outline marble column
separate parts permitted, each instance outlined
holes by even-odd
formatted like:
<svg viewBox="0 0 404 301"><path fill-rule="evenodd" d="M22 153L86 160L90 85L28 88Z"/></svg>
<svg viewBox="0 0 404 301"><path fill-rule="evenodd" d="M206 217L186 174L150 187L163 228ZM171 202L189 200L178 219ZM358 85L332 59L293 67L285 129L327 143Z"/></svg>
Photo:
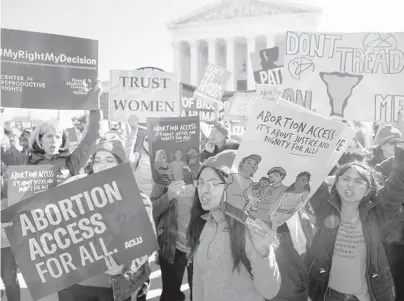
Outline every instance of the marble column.
<svg viewBox="0 0 404 301"><path fill-rule="evenodd" d="M235 45L234 38L227 38L226 41L226 70L230 72L230 76L228 81L227 88L228 91L234 91L236 90L235 83Z"/></svg>
<svg viewBox="0 0 404 301"><path fill-rule="evenodd" d="M179 76L178 77L179 82L182 82L182 66L182 43L180 42L173 42L172 45L173 49L173 53L174 57L173 60L174 64L173 68L174 72L175 73Z"/></svg>
<svg viewBox="0 0 404 301"><path fill-rule="evenodd" d="M208 63L211 64L217 65L217 52L216 43L216 39L209 39L208 42Z"/></svg>
<svg viewBox="0 0 404 301"><path fill-rule="evenodd" d="M199 82L199 48L199 41L189 41L190 49L190 71L191 77L190 79L191 85L198 86Z"/></svg>
<svg viewBox="0 0 404 301"><path fill-rule="evenodd" d="M250 56L250 54L256 51L256 41L255 37L248 37L247 40L247 56L246 60L247 64L246 63L247 71L247 90L254 90L256 89L256 85L254 77L254 71L252 67Z"/></svg>

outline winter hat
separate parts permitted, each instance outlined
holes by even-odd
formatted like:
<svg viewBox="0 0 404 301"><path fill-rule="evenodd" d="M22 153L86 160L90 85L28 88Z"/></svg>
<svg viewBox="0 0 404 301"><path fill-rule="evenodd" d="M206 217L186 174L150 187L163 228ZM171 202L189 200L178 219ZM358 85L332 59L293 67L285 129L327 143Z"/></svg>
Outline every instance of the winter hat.
<svg viewBox="0 0 404 301"><path fill-rule="evenodd" d="M235 150L226 150L214 156L209 158L201 165L200 171L201 170L205 167L209 167L220 171L227 175L231 173L237 173L237 169L233 169L232 167L237 151Z"/></svg>
<svg viewBox="0 0 404 301"><path fill-rule="evenodd" d="M222 134L227 138L229 138L229 129L222 123L216 123L213 127L212 131L213 130L217 130L216 131Z"/></svg>
<svg viewBox="0 0 404 301"><path fill-rule="evenodd" d="M127 161L127 157L123 146L121 141L117 140L109 140L101 139L98 144L97 144L93 153L93 159L95 155L95 154L100 151L106 151L111 153L121 160L123 162L122 163Z"/></svg>
<svg viewBox="0 0 404 301"><path fill-rule="evenodd" d="M377 148L387 143L392 142L396 142L403 143L404 141L401 134L399 130L391 125L386 125L379 127L379 128L375 137L372 148Z"/></svg>

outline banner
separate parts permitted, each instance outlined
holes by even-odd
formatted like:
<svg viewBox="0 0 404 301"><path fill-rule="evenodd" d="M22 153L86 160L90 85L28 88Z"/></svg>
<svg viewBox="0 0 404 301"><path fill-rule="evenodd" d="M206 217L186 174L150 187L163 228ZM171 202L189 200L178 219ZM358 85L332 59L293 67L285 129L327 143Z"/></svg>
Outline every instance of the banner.
<svg viewBox="0 0 404 301"><path fill-rule="evenodd" d="M254 72L254 77L257 84L262 84L281 85L283 82L283 54L280 55L279 47L275 47L262 50L258 52L250 53L251 64Z"/></svg>
<svg viewBox="0 0 404 301"><path fill-rule="evenodd" d="M259 99L253 112L248 121L246 130L232 167L233 172L229 177L229 183L225 191L225 201L219 206L226 213L244 223L254 223L256 217L266 222L275 222L280 225L287 221L297 210L303 207L308 199L317 190L332 168L337 159L336 151L340 157L356 133L353 129L348 136L345 124L330 120L317 114L302 109L283 100L278 104Z"/></svg>
<svg viewBox="0 0 404 301"><path fill-rule="evenodd" d="M134 70L130 71L120 70L112 70L110 73L110 84L109 119L115 121L127 121L130 115L136 115L139 119L139 123L144 123L148 117L158 116L159 117L179 117L179 84L177 75L173 73L164 72L156 70Z"/></svg>
<svg viewBox="0 0 404 301"><path fill-rule="evenodd" d="M404 79L404 33L327 33L287 32L286 38L285 63L287 69L285 73L283 98L326 116L337 119L352 120L394 122L398 120L398 111L404 108L404 87L402 83Z"/></svg>
<svg viewBox="0 0 404 301"><path fill-rule="evenodd" d="M68 132L69 142L69 149L70 155L78 146L79 142L79 138L77 133L77 129L74 127L66 129L67 134Z"/></svg>
<svg viewBox="0 0 404 301"><path fill-rule="evenodd" d="M98 108L98 100L95 92L89 97L88 92L96 82L98 75L98 41L74 37L1 28L1 91L2 107L9 107L43 109L74 110L89 110Z"/></svg>
<svg viewBox="0 0 404 301"><path fill-rule="evenodd" d="M7 167L7 182L8 204L10 206L21 201L21 200L40 192L45 191L48 189L57 185L57 174L53 165L24 165L14 166L12 165Z"/></svg>
<svg viewBox="0 0 404 301"><path fill-rule="evenodd" d="M199 99L205 102L210 105L220 105L222 97L225 91L227 82L229 78L230 74L227 70L222 67L212 64L208 64L205 70L204 75L194 94L194 98Z"/></svg>
<svg viewBox="0 0 404 301"><path fill-rule="evenodd" d="M199 145L200 147L200 130L199 117L193 117L161 118L148 118L147 126L148 128L148 136L150 156L153 178L156 183L161 183L168 184L175 181L186 180L187 184L191 184L199 172L200 160ZM191 172L192 177L189 176Z"/></svg>
<svg viewBox="0 0 404 301"><path fill-rule="evenodd" d="M134 259L150 254L158 248L155 234L143 204L130 164L127 163L51 189L26 199L2 211L2 217L12 216L13 226L5 229L18 265L21 270L31 295L36 300L66 288L96 275L104 273L107 269L104 257L111 254L118 264L127 264Z"/></svg>

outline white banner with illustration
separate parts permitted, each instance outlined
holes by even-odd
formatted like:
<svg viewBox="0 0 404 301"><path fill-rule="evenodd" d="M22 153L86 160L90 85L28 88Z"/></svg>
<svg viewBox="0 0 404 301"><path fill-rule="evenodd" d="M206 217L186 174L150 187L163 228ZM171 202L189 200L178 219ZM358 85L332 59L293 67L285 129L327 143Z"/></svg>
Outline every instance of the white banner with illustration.
<svg viewBox="0 0 404 301"><path fill-rule="evenodd" d="M279 225L283 224L298 210L303 207L308 199L319 187L355 135L356 131L348 128L341 122L332 120L294 105L282 99L277 103L259 99L248 121L246 130L232 168L234 172L230 175L225 194L225 200L220 207L229 215L244 223L254 223L254 219L258 218L266 222L274 222Z"/></svg>
<svg viewBox="0 0 404 301"><path fill-rule="evenodd" d="M321 114L336 119L370 121L378 121L393 122L398 120L398 111L404 108L404 42L404 33L325 33L287 32L284 62L285 69L283 82L285 87L283 98Z"/></svg>
<svg viewBox="0 0 404 301"><path fill-rule="evenodd" d="M109 119L113 121L127 121L130 115L136 115L139 119L139 123L145 123L148 117L179 117L179 86L178 77L175 73L171 73L154 70L134 70L130 71L122 70L112 70L110 73L110 80Z"/></svg>

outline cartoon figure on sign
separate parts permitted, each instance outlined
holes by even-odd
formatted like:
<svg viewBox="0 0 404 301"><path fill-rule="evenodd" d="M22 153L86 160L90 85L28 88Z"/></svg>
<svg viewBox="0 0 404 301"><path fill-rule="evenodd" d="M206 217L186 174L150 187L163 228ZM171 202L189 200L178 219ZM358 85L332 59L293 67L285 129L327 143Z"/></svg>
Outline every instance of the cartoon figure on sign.
<svg viewBox="0 0 404 301"><path fill-rule="evenodd" d="M302 172L297 175L295 182L289 187L287 189L280 198L278 206L275 210L273 215L271 216L271 220L276 220L278 224L282 224L290 217L295 213L298 208L303 206L308 197L310 193L310 186L309 184L311 176L310 172Z"/></svg>
<svg viewBox="0 0 404 301"><path fill-rule="evenodd" d="M244 196L244 192L248 189L253 182L251 178L258 169L258 165L261 161L261 156L254 154L248 156L243 158L239 164L238 173L231 173L228 178L228 184L225 193L226 201L234 207L241 210L243 209L248 201Z"/></svg>
<svg viewBox="0 0 404 301"><path fill-rule="evenodd" d="M257 211L257 208L260 202L264 200L266 195L271 194L271 189L270 182L269 178L265 177L262 177L259 182L252 183L248 189L244 192L244 196L247 200L247 203L244 209L249 213L250 211L255 212Z"/></svg>
<svg viewBox="0 0 404 301"><path fill-rule="evenodd" d="M198 150L194 147L192 147L187 151L186 155L188 156L188 160L187 164L191 171L193 179L196 180L197 177L199 172L200 164L200 158Z"/></svg>
<svg viewBox="0 0 404 301"><path fill-rule="evenodd" d="M174 181L178 181L183 179L183 167L186 166L186 163L182 160L183 154L181 150L177 150L174 154L174 161L170 164L173 175L173 177Z"/></svg>
<svg viewBox="0 0 404 301"><path fill-rule="evenodd" d="M354 88L362 81L364 75L355 75L347 73L335 72L328 73L326 72L320 72L320 77L325 84L327 88L327 92L329 99L331 110L330 116L344 117L344 111L348 104L348 100L351 96Z"/></svg>
<svg viewBox="0 0 404 301"><path fill-rule="evenodd" d="M279 48L277 47L273 47L275 48L270 48L262 50L259 53L261 61L261 65L263 70L272 69L279 67L280 66L275 63L278 61L279 57Z"/></svg>
<svg viewBox="0 0 404 301"><path fill-rule="evenodd" d="M168 165L167 160L167 155L165 150L161 149L156 151L154 167L155 171L156 171L158 180L155 182L162 183L169 185L173 180L173 176L171 167Z"/></svg>

